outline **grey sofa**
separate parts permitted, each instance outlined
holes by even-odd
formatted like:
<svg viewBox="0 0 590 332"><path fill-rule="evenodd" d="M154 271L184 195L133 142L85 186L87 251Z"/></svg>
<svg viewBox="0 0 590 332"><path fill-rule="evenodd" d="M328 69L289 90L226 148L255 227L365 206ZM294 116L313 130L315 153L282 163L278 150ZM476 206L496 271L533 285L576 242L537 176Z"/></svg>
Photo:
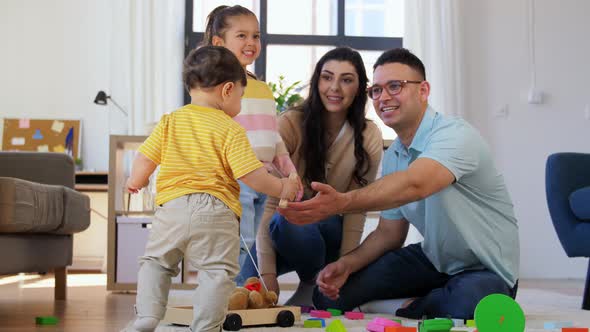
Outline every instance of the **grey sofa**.
<svg viewBox="0 0 590 332"><path fill-rule="evenodd" d="M55 271L55 300L65 300L67 285L66 281L67 277L66 267L72 264L73 234L85 230L90 224L90 204L89 197L74 190L75 167L72 158L65 154L57 153L17 152L0 152L0 275L24 272L44 272Z"/></svg>

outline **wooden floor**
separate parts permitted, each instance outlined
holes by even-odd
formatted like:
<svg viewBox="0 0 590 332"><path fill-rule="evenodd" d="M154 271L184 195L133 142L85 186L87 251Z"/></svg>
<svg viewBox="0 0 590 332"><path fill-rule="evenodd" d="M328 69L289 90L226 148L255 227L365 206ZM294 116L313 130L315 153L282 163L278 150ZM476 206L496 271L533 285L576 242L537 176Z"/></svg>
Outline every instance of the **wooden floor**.
<svg viewBox="0 0 590 332"><path fill-rule="evenodd" d="M13 331L74 331L78 332L119 331L134 317L133 307L135 300L135 294L110 293L106 291L106 274L75 274L69 273L68 278L68 289L67 300L54 302L53 297L53 275L42 276L31 274L8 276L0 276L0 332ZM550 290L567 295L582 295L584 285L582 280L521 280L519 288L534 288ZM56 326L35 326L35 316L57 316L61 322Z"/></svg>

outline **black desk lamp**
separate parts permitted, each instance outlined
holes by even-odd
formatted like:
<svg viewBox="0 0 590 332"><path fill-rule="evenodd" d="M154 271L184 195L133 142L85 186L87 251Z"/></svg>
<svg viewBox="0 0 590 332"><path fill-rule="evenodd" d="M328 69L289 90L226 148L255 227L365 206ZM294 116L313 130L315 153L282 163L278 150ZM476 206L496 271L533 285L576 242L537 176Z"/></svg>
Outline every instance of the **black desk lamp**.
<svg viewBox="0 0 590 332"><path fill-rule="evenodd" d="M110 99L117 108L128 117L128 113L118 104L116 102L112 97L107 95L104 91L99 91L94 100L94 103L98 105L107 105L107 99Z"/></svg>

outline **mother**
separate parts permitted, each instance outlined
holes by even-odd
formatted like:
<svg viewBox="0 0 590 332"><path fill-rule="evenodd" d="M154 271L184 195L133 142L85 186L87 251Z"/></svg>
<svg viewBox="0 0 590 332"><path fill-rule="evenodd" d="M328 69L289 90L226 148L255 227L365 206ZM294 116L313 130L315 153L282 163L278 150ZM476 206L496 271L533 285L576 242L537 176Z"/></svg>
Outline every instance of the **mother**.
<svg viewBox="0 0 590 332"><path fill-rule="evenodd" d="M344 192L364 186L375 180L383 149L382 135L377 125L365 117L367 77L361 55L351 48L341 47L327 52L316 65L310 84L310 92L301 107L283 113L279 119L279 131L305 186L305 199L314 196L309 185L313 180L329 184L339 191ZM359 245L365 222L365 214L335 215L314 224L299 226L291 224L275 211L279 200L268 199L252 254L258 260L262 277L269 289L279 292L277 276L295 270L301 281L297 290L287 304L311 304L311 296L317 273L326 265L355 248ZM257 274L251 260L247 260L238 279L244 279Z"/></svg>

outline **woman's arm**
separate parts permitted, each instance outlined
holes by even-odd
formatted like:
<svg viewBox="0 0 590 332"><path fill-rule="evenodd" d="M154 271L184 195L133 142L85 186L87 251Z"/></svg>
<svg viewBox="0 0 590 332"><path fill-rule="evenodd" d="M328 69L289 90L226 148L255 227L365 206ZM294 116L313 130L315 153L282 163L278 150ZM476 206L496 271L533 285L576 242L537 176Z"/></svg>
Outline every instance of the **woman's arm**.
<svg viewBox="0 0 590 332"><path fill-rule="evenodd" d="M383 143L381 131L374 123L369 122L365 131L363 145L369 156L368 162L369 164L368 172L362 177L367 181L367 185L375 181L383 153ZM355 249L360 243L366 220L366 214L362 213L351 213L344 215L343 222L343 231L340 252L340 257ZM361 187L353 178L346 191L354 190Z"/></svg>

